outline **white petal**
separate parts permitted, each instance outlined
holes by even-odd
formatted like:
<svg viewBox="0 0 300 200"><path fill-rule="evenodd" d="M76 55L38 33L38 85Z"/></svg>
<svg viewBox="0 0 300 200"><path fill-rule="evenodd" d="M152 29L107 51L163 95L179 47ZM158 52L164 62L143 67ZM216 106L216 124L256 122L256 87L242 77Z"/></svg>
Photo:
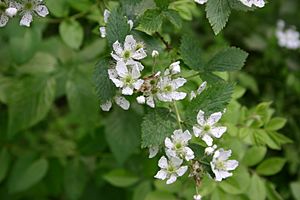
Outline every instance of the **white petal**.
<svg viewBox="0 0 300 200"><path fill-rule="evenodd" d="M157 97L160 101L167 102L172 102L172 95L163 93L157 93Z"/></svg>
<svg viewBox="0 0 300 200"><path fill-rule="evenodd" d="M205 80L199 87L197 90L197 93L198 95L202 93L205 89L207 85L207 83Z"/></svg>
<svg viewBox="0 0 300 200"><path fill-rule="evenodd" d="M144 49L142 48L140 49L139 49L133 53L132 58L134 58L136 60L140 60L146 57L147 55Z"/></svg>
<svg viewBox="0 0 300 200"><path fill-rule="evenodd" d="M184 131L182 134L182 138L184 142L188 142L192 137L192 136L188 130Z"/></svg>
<svg viewBox="0 0 300 200"><path fill-rule="evenodd" d="M173 144L173 143L170 138L166 137L168 138L165 138L165 146L170 149L172 149L174 145Z"/></svg>
<svg viewBox="0 0 300 200"><path fill-rule="evenodd" d="M117 105L121 107L122 109L127 110L129 109L130 105L129 101L125 99L125 98L121 96L117 96L116 98L115 96L115 101Z"/></svg>
<svg viewBox="0 0 300 200"><path fill-rule="evenodd" d="M131 31L132 29L134 24L132 20L128 20L128 22L127 22L130 28Z"/></svg>
<svg viewBox="0 0 300 200"><path fill-rule="evenodd" d="M0 27L2 27L6 26L7 22L9 21L9 17L3 14L0 16Z"/></svg>
<svg viewBox="0 0 300 200"><path fill-rule="evenodd" d="M221 112L217 112L212 114L211 115L207 120L207 124L209 125L213 125L218 122L221 118L222 117L222 113Z"/></svg>
<svg viewBox="0 0 300 200"><path fill-rule="evenodd" d="M123 51L123 47L122 49L120 42L119 44L119 41L116 41L113 45L113 49L117 55L117 56L121 57Z"/></svg>
<svg viewBox="0 0 300 200"><path fill-rule="evenodd" d="M153 57L157 57L159 54L160 53L156 50L153 50L151 56Z"/></svg>
<svg viewBox="0 0 300 200"><path fill-rule="evenodd" d="M182 86L187 82L187 80L183 78L179 78L172 80L172 85L173 85L175 89L177 89Z"/></svg>
<svg viewBox="0 0 300 200"><path fill-rule="evenodd" d="M203 134L200 133L202 133L202 129L199 128L195 126L193 126L193 130L195 137L198 137Z"/></svg>
<svg viewBox="0 0 300 200"><path fill-rule="evenodd" d="M240 0L243 4L249 7L252 7L253 1L251 0L252 1L246 0Z"/></svg>
<svg viewBox="0 0 300 200"><path fill-rule="evenodd" d="M176 170L176 173L179 175L177 176L181 176L184 175L188 168L187 166L184 166L180 167L180 168Z"/></svg>
<svg viewBox="0 0 300 200"><path fill-rule="evenodd" d="M5 10L6 15L12 18L13 17L16 15L18 10L17 9L13 7L10 7Z"/></svg>
<svg viewBox="0 0 300 200"><path fill-rule="evenodd" d="M196 94L194 91L191 91L190 94L190 101L191 101L195 98L196 98L197 95Z"/></svg>
<svg viewBox="0 0 300 200"><path fill-rule="evenodd" d="M121 61L123 59L121 57L113 53L111 53L111 56L117 61Z"/></svg>
<svg viewBox="0 0 300 200"><path fill-rule="evenodd" d="M167 181L166 184L170 184L174 183L177 179L177 178L173 173Z"/></svg>
<svg viewBox="0 0 300 200"><path fill-rule="evenodd" d="M140 104L145 104L146 100L147 99L143 96L140 96L136 98L137 102Z"/></svg>
<svg viewBox="0 0 300 200"><path fill-rule="evenodd" d="M127 76L128 76L129 72L128 73L128 69L125 63L126 62L120 61L118 61L116 66L116 70L119 76L123 78Z"/></svg>
<svg viewBox="0 0 300 200"><path fill-rule="evenodd" d="M154 147L150 147L149 150L149 158L152 158L156 156L159 150L159 146L152 146Z"/></svg>
<svg viewBox="0 0 300 200"><path fill-rule="evenodd" d="M191 148L187 147L183 148L185 149L185 155L186 153L185 158L187 161L194 159L194 153Z"/></svg>
<svg viewBox="0 0 300 200"><path fill-rule="evenodd" d="M258 7L261 8L265 6L265 4L264 0L254 0L253 4Z"/></svg>
<svg viewBox="0 0 300 200"><path fill-rule="evenodd" d="M195 2L199 4L203 4L207 2L207 0L195 0Z"/></svg>
<svg viewBox="0 0 300 200"><path fill-rule="evenodd" d="M176 100L180 100L184 99L187 95L187 93L181 92L175 92L177 91L173 92L172 92L171 96L172 94L172 99Z"/></svg>
<svg viewBox="0 0 300 200"><path fill-rule="evenodd" d="M166 150L165 148L165 152L167 156L167 157L171 158L174 157L178 157L176 151L175 151L171 149L167 148Z"/></svg>
<svg viewBox="0 0 300 200"><path fill-rule="evenodd" d="M171 157L170 160L170 161L174 166L179 167L183 162L183 160L179 158L175 157Z"/></svg>
<svg viewBox="0 0 300 200"><path fill-rule="evenodd" d="M229 177L233 175L234 174L227 172L229 171L217 171L215 172L214 172L216 177L215 178L216 181L223 181L221 180Z"/></svg>
<svg viewBox="0 0 300 200"><path fill-rule="evenodd" d="M110 79L114 79L118 77L117 71L114 69L108 69L108 74Z"/></svg>
<svg viewBox="0 0 300 200"><path fill-rule="evenodd" d="M226 169L229 170L233 170L237 168L239 164L238 161L234 160L229 160L225 162Z"/></svg>
<svg viewBox="0 0 300 200"><path fill-rule="evenodd" d="M212 147L208 147L206 148L205 149L205 154L210 155L212 155L215 149Z"/></svg>
<svg viewBox="0 0 300 200"><path fill-rule="evenodd" d="M111 78L112 82L114 83L116 87L120 88L124 86L124 83L118 79L114 78Z"/></svg>
<svg viewBox="0 0 300 200"><path fill-rule="evenodd" d="M165 180L168 174L167 173L165 170L161 170L159 171L158 171L156 175L154 177L158 179Z"/></svg>
<svg viewBox="0 0 300 200"><path fill-rule="evenodd" d="M21 19L20 24L21 26L25 26L30 27L31 21L32 23L32 18L33 18L30 12L26 12L28 13L25 13Z"/></svg>
<svg viewBox="0 0 300 200"><path fill-rule="evenodd" d="M36 11L38 15L42 17L46 17L49 13L49 12L46 6L44 5L39 5L37 6L36 6L34 10Z"/></svg>
<svg viewBox="0 0 300 200"><path fill-rule="evenodd" d="M172 74L176 74L180 73L181 69L180 68L180 61L176 61L178 62L175 62L170 65L170 69Z"/></svg>
<svg viewBox="0 0 300 200"><path fill-rule="evenodd" d="M205 112L204 114L204 111L200 110L199 111L197 115L197 123L202 126L204 126L206 122L204 116Z"/></svg>
<svg viewBox="0 0 300 200"><path fill-rule="evenodd" d="M104 15L104 22L107 23L108 21L108 19L110 15L111 14L109 10L105 9L104 12L103 17Z"/></svg>
<svg viewBox="0 0 300 200"><path fill-rule="evenodd" d="M112 106L112 102L111 101L107 101L107 102L101 105L100 106L103 111L109 111L110 110Z"/></svg>
<svg viewBox="0 0 300 200"><path fill-rule="evenodd" d="M196 195L194 195L193 198L195 200L201 200L202 196L198 194Z"/></svg>
<svg viewBox="0 0 300 200"><path fill-rule="evenodd" d="M127 86L128 87L123 88L122 90L122 94L125 95L132 95L133 93L133 89Z"/></svg>
<svg viewBox="0 0 300 200"><path fill-rule="evenodd" d="M136 90L139 90L143 84L144 82L144 80L140 79L136 81L133 85Z"/></svg>
<svg viewBox="0 0 300 200"><path fill-rule="evenodd" d="M228 128L221 126L223 127L215 127L211 128L210 132L214 137L219 138L224 134L222 133L225 133L227 129Z"/></svg>
<svg viewBox="0 0 300 200"><path fill-rule="evenodd" d="M106 27L101 27L99 28L100 34L100 36L103 38L107 37L106 36Z"/></svg>
<svg viewBox="0 0 300 200"><path fill-rule="evenodd" d="M231 150L229 150L225 151L225 150L221 148L222 149L217 150L215 153L214 157L218 157L219 160L224 161L228 159L231 155L232 151L231 153Z"/></svg>
<svg viewBox="0 0 300 200"><path fill-rule="evenodd" d="M132 66L132 70L131 75L133 79L137 79L141 76L139 68L137 65L133 65L135 66Z"/></svg>
<svg viewBox="0 0 300 200"><path fill-rule="evenodd" d="M206 134L202 136L202 140L209 146L212 146L213 142L213 139L207 134Z"/></svg>
<svg viewBox="0 0 300 200"><path fill-rule="evenodd" d="M155 105L153 96L150 96L146 98L146 104L152 108L155 108Z"/></svg>
<svg viewBox="0 0 300 200"><path fill-rule="evenodd" d="M168 166L168 162L166 157L164 156L162 156L158 162L158 166L163 169L166 169Z"/></svg>
<svg viewBox="0 0 300 200"><path fill-rule="evenodd" d="M136 45L136 41L133 37L132 35L127 35L125 39L124 46L125 50L135 50Z"/></svg>

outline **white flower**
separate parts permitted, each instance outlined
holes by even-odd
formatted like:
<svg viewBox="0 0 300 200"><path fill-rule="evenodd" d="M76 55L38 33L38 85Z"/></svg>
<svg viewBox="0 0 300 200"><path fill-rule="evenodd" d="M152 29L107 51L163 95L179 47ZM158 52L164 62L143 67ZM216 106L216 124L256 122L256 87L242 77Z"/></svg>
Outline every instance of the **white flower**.
<svg viewBox="0 0 300 200"><path fill-rule="evenodd" d="M200 4L204 4L208 1L206 0L195 0L196 3Z"/></svg>
<svg viewBox="0 0 300 200"><path fill-rule="evenodd" d="M112 102L110 101L106 101L105 103L100 105L100 106L102 110L107 112L111 109L112 105Z"/></svg>
<svg viewBox="0 0 300 200"><path fill-rule="evenodd" d="M121 107L122 109L127 110L128 110L130 106L130 102L125 98L122 96L116 96L114 99L117 105Z"/></svg>
<svg viewBox="0 0 300 200"><path fill-rule="evenodd" d="M16 9L21 10L21 15L23 15L21 19L20 24L21 26L25 26L29 27L33 19L33 15L37 14L38 15L42 17L48 16L49 12L46 6L41 3L43 3L42 0L24 0L26 1L21 4L16 3Z"/></svg>
<svg viewBox="0 0 300 200"><path fill-rule="evenodd" d="M110 17L111 12L109 10L105 9L103 14L105 25L108 21L109 16Z"/></svg>
<svg viewBox="0 0 300 200"><path fill-rule="evenodd" d="M3 27L7 25L5 24L7 24L9 20L9 16L7 12L5 11L8 10L10 8L9 3L7 0L0 0L0 27Z"/></svg>
<svg viewBox="0 0 300 200"><path fill-rule="evenodd" d="M214 146L205 148L205 154L210 155L212 155L217 148L217 145L212 145Z"/></svg>
<svg viewBox="0 0 300 200"><path fill-rule="evenodd" d="M277 25L276 36L277 37L279 46L284 47L288 49L296 49L300 48L300 36L299 32L296 31L295 28L289 28L285 30L284 31L285 23L283 20L279 20Z"/></svg>
<svg viewBox="0 0 300 200"><path fill-rule="evenodd" d="M139 90L142 85L144 81L138 78L141 76L139 67L137 63L138 62L134 62L126 64L124 61L121 60L117 62L116 69L110 69L108 70L109 78L114 82L115 86L122 89L122 94L125 95L132 95L134 89Z"/></svg>
<svg viewBox="0 0 300 200"><path fill-rule="evenodd" d="M201 110L200 110L197 115L197 120L198 124L194 126L193 127L193 131L196 137L201 137L204 142L209 146L212 146L213 140L213 138L211 137L219 138L224 134L222 133L226 132L227 128L223 126L221 126L219 127L214 125L221 119L222 115L222 113L220 112L213 113L206 121L204 117L204 112Z"/></svg>
<svg viewBox="0 0 300 200"><path fill-rule="evenodd" d="M193 196L194 200L201 200L202 196L199 194Z"/></svg>
<svg viewBox="0 0 300 200"><path fill-rule="evenodd" d="M121 61L121 60L125 62L135 60L140 60L146 57L147 56L145 51L144 48L144 44L140 42L136 42L132 35L127 35L125 39L124 46L124 48L117 40L113 45L114 54L113 51L111 54L113 58L117 61Z"/></svg>
<svg viewBox="0 0 300 200"><path fill-rule="evenodd" d="M184 175L188 168L187 166L181 166L181 165L183 162L184 161L176 157L171 157L168 162L167 157L163 156L159 159L158 165L161 169L161 170L157 172L157 173L154 177L158 179L164 180L167 179L167 182L165 183L169 184L174 183L177 179L177 177Z"/></svg>
<svg viewBox="0 0 300 200"><path fill-rule="evenodd" d="M146 98L143 96L138 96L136 99L139 104L145 104L146 102Z"/></svg>
<svg viewBox="0 0 300 200"><path fill-rule="evenodd" d="M134 24L132 20L128 20L127 22L130 28L131 31L132 29Z"/></svg>
<svg viewBox="0 0 300 200"><path fill-rule="evenodd" d="M152 146L150 147L149 148L149 158L152 158L156 156L159 150L159 146Z"/></svg>
<svg viewBox="0 0 300 200"><path fill-rule="evenodd" d="M157 84L158 91L157 96L160 101L166 102L170 102L174 100L181 100L185 98L187 94L183 92L181 92L175 91L186 83L186 79L182 78L173 79L173 81L170 76L164 76L160 78Z"/></svg>
<svg viewBox="0 0 300 200"><path fill-rule="evenodd" d="M225 151L223 150L225 149L218 149L214 154L213 159L210 163L213 173L214 171L215 176L215 180L220 181L228 177L232 176L232 173L228 172L229 171L236 169L239 163L235 160L228 160L228 159L231 155L231 150Z"/></svg>
<svg viewBox="0 0 300 200"><path fill-rule="evenodd" d="M188 142L192 137L188 130L184 131L184 132L180 129L174 131L172 137L171 135L171 139L167 137L165 140L166 151L167 155L169 155L172 157L176 157L176 156L180 158L185 159L188 161L194 158L194 152L188 146Z"/></svg>
<svg viewBox="0 0 300 200"><path fill-rule="evenodd" d="M100 34L101 37L104 38L106 37L106 27L103 26L99 28Z"/></svg>
<svg viewBox="0 0 300 200"><path fill-rule="evenodd" d="M261 8L265 6L265 4L264 0L240 0L243 4L249 7L252 7L253 5L257 7Z"/></svg>
<svg viewBox="0 0 300 200"><path fill-rule="evenodd" d="M13 17L16 15L18 10L16 8L10 7L5 10L6 15L12 18Z"/></svg>
<svg viewBox="0 0 300 200"><path fill-rule="evenodd" d="M198 88L196 92L195 91L191 91L190 96L190 100L192 100L198 96L196 95L200 95L205 89L207 85L207 83L205 80Z"/></svg>
<svg viewBox="0 0 300 200"><path fill-rule="evenodd" d="M180 68L180 61L179 61L172 63L169 68L171 73L172 74L176 74L180 73L181 69Z"/></svg>
<svg viewBox="0 0 300 200"><path fill-rule="evenodd" d="M153 56L151 57L156 57L160 54L159 53L157 50L153 50L151 55Z"/></svg>

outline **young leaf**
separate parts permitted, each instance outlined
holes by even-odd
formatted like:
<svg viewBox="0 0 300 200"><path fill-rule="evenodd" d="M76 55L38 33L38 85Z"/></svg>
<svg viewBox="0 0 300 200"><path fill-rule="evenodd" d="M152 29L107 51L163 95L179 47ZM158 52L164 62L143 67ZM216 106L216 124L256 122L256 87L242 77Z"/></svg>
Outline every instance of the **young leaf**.
<svg viewBox="0 0 300 200"><path fill-rule="evenodd" d="M39 77L29 77L22 80L16 85L11 95L9 102L9 117L8 132L11 137L17 132L24 129L34 125L43 119L46 115L51 107L53 100L54 102L55 95L56 83L54 78L50 78L45 76Z"/></svg>
<svg viewBox="0 0 300 200"><path fill-rule="evenodd" d="M126 36L130 33L129 26L127 22L127 19L125 18L121 9L114 9L111 13L106 26L107 38L110 46L110 48L115 41L124 42Z"/></svg>
<svg viewBox="0 0 300 200"><path fill-rule="evenodd" d="M248 55L248 53L238 48L234 47L230 47L216 54L208 63L205 67L205 70L210 71L230 71L239 70L243 67L245 62Z"/></svg>
<svg viewBox="0 0 300 200"><path fill-rule="evenodd" d="M254 173L251 179L251 182L248 191L247 191L249 199L252 200L262 200L266 199L266 189L265 185L263 181L259 176Z"/></svg>
<svg viewBox="0 0 300 200"><path fill-rule="evenodd" d="M190 102L186 109L186 113L188 113L187 118L187 120L193 124L196 123L196 117L200 109L204 111L207 116L215 112L219 112L220 111L222 112L231 99L231 95L232 95L234 89L234 85L230 83L216 83L216 84L209 88L208 88Z"/></svg>
<svg viewBox="0 0 300 200"><path fill-rule="evenodd" d="M176 128L176 121L169 110L164 108L157 108L152 110L144 117L142 125L142 148L146 147L155 146L161 145L164 141L166 137L170 136Z"/></svg>
<svg viewBox="0 0 300 200"><path fill-rule="evenodd" d="M272 119L266 124L265 128L268 130L275 131L276 131L282 128L283 128L287 121L285 118L277 117L276 117Z"/></svg>
<svg viewBox="0 0 300 200"><path fill-rule="evenodd" d="M213 30L216 35L224 28L229 18L231 11L228 1L229 0L210 0L207 2L206 9L206 16L208 19L211 25Z"/></svg>
<svg viewBox="0 0 300 200"><path fill-rule="evenodd" d="M117 169L109 172L103 176L104 179L114 186L119 187L128 187L136 183L139 179L139 177L123 169Z"/></svg>
<svg viewBox="0 0 300 200"><path fill-rule="evenodd" d="M243 163L247 165L248 166L253 166L257 164L262 161L265 156L266 152L267 152L267 148L263 146L254 146L249 149L248 150L245 155L243 161Z"/></svg>
<svg viewBox="0 0 300 200"><path fill-rule="evenodd" d="M204 64L202 58L202 51L200 47L200 44L196 38L190 35L187 34L182 37L181 42L180 50L182 58L185 64L186 64L191 68L197 71L202 71L204 66Z"/></svg>
<svg viewBox="0 0 300 200"><path fill-rule="evenodd" d="M116 88L112 81L109 78L108 73L108 69L110 65L109 60L110 59L104 58L96 64L94 74L94 82L96 90L96 93L99 99L101 104L106 102L106 101L110 100L114 97L116 92Z"/></svg>
<svg viewBox="0 0 300 200"><path fill-rule="evenodd" d="M261 163L256 169L256 171L258 174L268 176L273 175L279 172L283 167L286 161L285 159L277 157L272 157L274 158L270 158Z"/></svg>
<svg viewBox="0 0 300 200"><path fill-rule="evenodd" d="M63 41L70 47L77 50L78 49L79 49L83 41L84 36L84 32L83 28L80 23L73 19L67 19L69 20L64 20L59 26L59 32Z"/></svg>
<svg viewBox="0 0 300 200"><path fill-rule="evenodd" d="M159 30L160 29L164 19L162 14L160 10L156 9L149 9L151 10L147 10L141 17L139 23L140 23L139 28L146 32L150 33L150 34L155 32Z"/></svg>
<svg viewBox="0 0 300 200"><path fill-rule="evenodd" d="M140 142L140 130L141 118L138 114L133 111L125 111L117 107L116 107L112 113L107 117L105 130L106 138L110 148L114 155L117 161L122 164L134 153L138 151Z"/></svg>

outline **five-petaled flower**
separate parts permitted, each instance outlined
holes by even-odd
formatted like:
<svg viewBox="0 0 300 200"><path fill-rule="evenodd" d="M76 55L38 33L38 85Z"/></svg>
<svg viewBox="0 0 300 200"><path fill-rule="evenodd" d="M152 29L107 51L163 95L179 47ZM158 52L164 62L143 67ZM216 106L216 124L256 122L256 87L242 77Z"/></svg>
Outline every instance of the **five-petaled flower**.
<svg viewBox="0 0 300 200"><path fill-rule="evenodd" d="M157 84L158 90L157 94L157 98L161 101L166 102L171 102L174 100L181 100L185 98L187 94L183 92L178 92L177 89L181 87L187 82L186 79L182 78L180 78L172 79L169 75L161 77L160 78Z"/></svg>
<svg viewBox="0 0 300 200"><path fill-rule="evenodd" d="M205 120L204 112L201 110L200 110L197 115L197 120L198 124L194 125L193 128L194 135L197 137L201 137L204 142L209 146L212 146L213 142L213 138L211 137L219 138L226 132L227 128L223 126L216 126L216 123L221 119L222 115L222 113L220 112L213 113L209 118Z"/></svg>

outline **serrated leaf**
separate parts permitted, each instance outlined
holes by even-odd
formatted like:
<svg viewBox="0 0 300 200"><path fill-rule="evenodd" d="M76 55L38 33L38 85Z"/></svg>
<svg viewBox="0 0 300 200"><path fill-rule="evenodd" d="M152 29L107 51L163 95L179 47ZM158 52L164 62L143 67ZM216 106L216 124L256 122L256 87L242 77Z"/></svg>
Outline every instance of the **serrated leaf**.
<svg viewBox="0 0 300 200"><path fill-rule="evenodd" d="M247 150L247 151L244 157L243 162L245 165L249 166L253 166L257 164L262 161L265 156L267 151L266 147L262 146L254 146Z"/></svg>
<svg viewBox="0 0 300 200"><path fill-rule="evenodd" d="M180 49L181 55L184 62L186 64L191 68L197 71L203 71L204 65L202 58L202 51L200 45L200 44L197 39L193 36L189 35L184 35L181 40L181 44Z"/></svg>
<svg viewBox="0 0 300 200"><path fill-rule="evenodd" d="M140 25L139 24L139 29L140 29L144 31L149 33L153 33L160 30L161 26L162 26L163 20L164 19L162 14L160 10L156 9L149 9L151 10L147 10L141 17L139 21Z"/></svg>
<svg viewBox="0 0 300 200"><path fill-rule="evenodd" d="M163 10L166 10L168 8L170 1L171 0L154 0L157 7L158 7Z"/></svg>
<svg viewBox="0 0 300 200"><path fill-rule="evenodd" d="M228 0L229 4L231 8L239 11L244 11L244 12L248 11L252 11L256 9L255 8L253 5L253 7L249 7L245 5L240 1L238 0L239 1L235 0Z"/></svg>
<svg viewBox="0 0 300 200"><path fill-rule="evenodd" d="M99 99L101 104L106 102L106 101L110 100L114 97L116 92L116 88L112 81L109 78L108 71L109 65L110 67L110 62L108 59L104 58L96 64L94 74L94 82L96 90L96 93Z"/></svg>
<svg viewBox="0 0 300 200"><path fill-rule="evenodd" d="M105 131L106 139L112 152L119 163L124 163L127 159L129 157L134 153L138 151L140 142L140 135L141 129L140 131L141 116L131 110L129 111L125 111L120 108L115 107L114 111L106 118L106 124Z"/></svg>
<svg viewBox="0 0 300 200"><path fill-rule="evenodd" d="M196 117L200 109L204 111L206 116L208 116L213 113L221 111L222 112L231 99L232 94L234 90L234 84L228 83L218 83L208 88L190 102L186 109L186 113L188 113L187 117L188 121L192 123L192 124L196 123Z"/></svg>
<svg viewBox="0 0 300 200"><path fill-rule="evenodd" d="M64 187L67 197L71 200L76 200L80 198L83 192L87 182L87 172L86 168L83 164L83 163L78 160L73 160L68 162L67 166L65 167L64 176Z"/></svg>
<svg viewBox="0 0 300 200"><path fill-rule="evenodd" d="M46 0L45 3L46 4L48 8L50 13L56 17L64 17L68 16L69 10L68 2L65 0L55 0L57 1L50 0Z"/></svg>
<svg viewBox="0 0 300 200"><path fill-rule="evenodd" d="M24 129L34 125L43 119L46 115L51 107L53 100L54 102L55 95L56 83L54 78L50 78L46 76L39 77L29 77L22 80L16 85L9 99L9 117L8 132L11 137L17 132Z"/></svg>
<svg viewBox="0 0 300 200"><path fill-rule="evenodd" d="M109 172L103 176L104 179L114 186L119 187L128 187L136 183L139 179L139 177L123 169L117 169Z"/></svg>
<svg viewBox="0 0 300 200"><path fill-rule="evenodd" d="M144 118L141 127L142 125L142 148L146 147L155 146L161 145L164 141L166 137L170 136L176 128L176 121L172 114L168 109L162 108L157 108L155 109L150 111Z"/></svg>
<svg viewBox="0 0 300 200"><path fill-rule="evenodd" d="M239 70L243 67L245 62L248 55L249 54L239 48L233 47L231 47L221 51L218 53L211 59L210 60L205 67L205 70L210 71L232 71Z"/></svg>
<svg viewBox="0 0 300 200"><path fill-rule="evenodd" d="M31 164L27 169L25 169L20 177L18 177L18 180L14 182L13 186L10 191L14 193L15 192L20 192L26 190L43 179L43 178L46 174L48 167L48 161L45 159L39 159Z"/></svg>
<svg viewBox="0 0 300 200"><path fill-rule="evenodd" d="M272 157L274 158L270 158L262 162L256 169L256 171L258 174L268 176L273 175L277 173L282 169L286 162L286 160L282 158L278 157Z"/></svg>
<svg viewBox="0 0 300 200"><path fill-rule="evenodd" d="M84 32L83 28L79 22L73 19L66 19L68 20L64 20L59 26L59 32L61 37L65 44L66 44L70 47L76 50L79 49L83 41L84 36Z"/></svg>
<svg viewBox="0 0 300 200"><path fill-rule="evenodd" d="M182 25L182 20L180 16L177 11L173 10L169 10L171 9L164 11L163 14L177 29L180 29Z"/></svg>
<svg viewBox="0 0 300 200"><path fill-rule="evenodd" d="M106 26L107 37L110 47L112 47L112 44L117 41L122 42L120 43L124 42L125 38L130 32L130 28L126 18L125 19L123 12L120 10L122 9L114 9L111 13Z"/></svg>
<svg viewBox="0 0 300 200"><path fill-rule="evenodd" d="M251 183L249 188L247 192L248 196L250 200L265 200L266 198L266 189L265 185L263 181L260 177L255 174L253 174L253 176L251 178Z"/></svg>
<svg viewBox="0 0 300 200"><path fill-rule="evenodd" d="M11 159L11 157L6 148L3 148L0 154L0 183L4 180L7 174L9 167Z"/></svg>
<svg viewBox="0 0 300 200"><path fill-rule="evenodd" d="M208 19L211 25L213 30L216 35L224 28L229 18L231 11L228 1L229 0L209 0L206 5L206 16Z"/></svg>

